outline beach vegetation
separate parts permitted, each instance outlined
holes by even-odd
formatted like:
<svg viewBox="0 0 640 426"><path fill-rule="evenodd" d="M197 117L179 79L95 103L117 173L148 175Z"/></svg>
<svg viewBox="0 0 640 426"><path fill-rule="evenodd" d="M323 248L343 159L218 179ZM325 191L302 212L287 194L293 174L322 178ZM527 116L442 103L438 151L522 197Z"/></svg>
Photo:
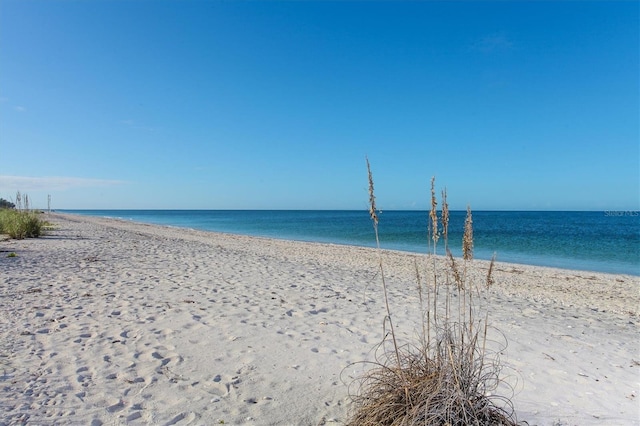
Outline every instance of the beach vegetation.
<svg viewBox="0 0 640 426"><path fill-rule="evenodd" d="M0 209L11 209L15 208L15 204L3 198L0 198Z"/></svg>
<svg viewBox="0 0 640 426"><path fill-rule="evenodd" d="M11 252L7 254L8 259L9 258L13 258L18 256L17 255L15 252Z"/></svg>
<svg viewBox="0 0 640 426"><path fill-rule="evenodd" d="M39 237L43 234L45 229L52 226L40 217L41 213L34 210L30 209L29 197L18 192L16 196L16 203L10 203L13 207L0 209L0 234L7 234L10 238L19 239Z"/></svg>
<svg viewBox="0 0 640 426"><path fill-rule="evenodd" d="M488 314L482 314L477 295L492 284L493 259L488 269L488 275L483 283L472 282L468 273L473 256L472 212L468 207L464 230L462 259L455 258L447 247L449 212L445 189L442 193L442 207L438 213L434 178L431 182L431 208L428 221L428 236L429 252L423 264L416 261L417 302L421 317L416 340L402 343L394 326L378 233L378 218L371 169L367 158L369 186L369 209L378 248L378 274L381 278L385 312L383 341L377 347L375 359L364 375L355 379L350 390L354 408L346 425L452 425L513 426L518 424L510 398L497 395L504 387L498 355L500 351L491 351L488 346ZM444 256L438 256L437 249L441 237L444 243Z"/></svg>

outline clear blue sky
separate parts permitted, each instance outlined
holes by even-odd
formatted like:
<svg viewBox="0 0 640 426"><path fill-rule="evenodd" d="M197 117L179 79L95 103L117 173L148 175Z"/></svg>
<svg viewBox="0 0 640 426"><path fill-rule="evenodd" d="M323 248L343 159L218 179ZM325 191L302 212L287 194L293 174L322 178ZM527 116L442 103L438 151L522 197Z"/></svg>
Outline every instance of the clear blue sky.
<svg viewBox="0 0 640 426"><path fill-rule="evenodd" d="M532 2L204 1L65 1L1 0L0 5L0 197L13 198L17 189L29 195L35 207L45 207L50 193L53 208L366 209L367 198L366 155L372 164L380 209L427 208L430 176L436 176L438 188L447 186L451 208L546 210L640 210L640 67L639 2L540 1Z"/></svg>

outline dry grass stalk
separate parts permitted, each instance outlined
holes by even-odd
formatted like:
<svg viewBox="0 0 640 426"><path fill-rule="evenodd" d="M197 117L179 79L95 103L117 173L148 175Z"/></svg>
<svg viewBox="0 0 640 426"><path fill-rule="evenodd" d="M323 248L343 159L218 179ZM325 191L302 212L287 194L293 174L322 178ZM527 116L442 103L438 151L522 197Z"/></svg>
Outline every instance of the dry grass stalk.
<svg viewBox="0 0 640 426"><path fill-rule="evenodd" d="M496 254L494 253L491 260L488 271L486 281L486 288L488 289L494 284L494 280L492 274L495 261L496 257Z"/></svg>
<svg viewBox="0 0 640 426"><path fill-rule="evenodd" d="M18 211L22 210L22 196L20 192L21 191L17 191L16 196L16 203L15 201L16 209Z"/></svg>
<svg viewBox="0 0 640 426"><path fill-rule="evenodd" d="M446 188L443 189L441 194L442 200L442 219L441 217L442 226L443 238L445 246L445 254L448 250L448 236L449 214L449 208L447 200L447 193Z"/></svg>
<svg viewBox="0 0 640 426"><path fill-rule="evenodd" d="M436 262L435 256L437 252L437 244L439 237L438 226L437 203L435 192L435 175L431 180L431 209L429 215L430 219L429 224L429 234L428 238L429 244L429 253L433 255L432 259L433 273L434 294L438 294L438 286ZM437 302L437 298L433 299L434 306L433 311L434 313L432 317L428 315L433 319L434 323L437 322L437 310L435 304ZM431 241L433 241L433 249L431 252Z"/></svg>
<svg viewBox="0 0 640 426"><path fill-rule="evenodd" d="M426 313L426 308L424 298L424 291L422 283L422 279L419 266L417 260L415 260L414 265L416 277L417 288L419 299L419 308L421 313ZM429 333L427 326L429 321L423 318L421 326L422 328L422 333L421 338L423 341L423 346L426 346L426 339L428 339Z"/></svg>
<svg viewBox="0 0 640 426"><path fill-rule="evenodd" d="M391 315L391 312L388 300L388 295L381 252L380 248L378 228L378 218L375 200L374 183L368 157L366 159L369 187L369 212L373 223L378 253L379 267L383 286L386 314L386 319L389 323L390 331L398 364L400 363L400 357Z"/></svg>
<svg viewBox="0 0 640 426"><path fill-rule="evenodd" d="M433 286L423 286L420 270L416 262L416 274L422 321L422 334L417 345L407 344L399 347L392 329L393 351L384 339L379 346L381 353L377 355L372 369L354 383L358 386L357 394L352 396L355 410L347 423L351 426L386 425L514 426L518 424L509 400L505 398L490 396L500 383L498 357L489 355L486 348L487 334L487 316L480 320L475 319L476 312L471 294L473 285L467 282L465 273L460 273L457 263L449 251L447 255L449 262L444 275L452 274L457 286L459 298L457 321L451 314L451 292L439 296L438 285L439 276L435 267L435 246L439 237L433 235L438 233L434 180L432 180L432 208L430 214L430 239L434 244L434 281ZM472 255L473 240L471 214L468 208L465 230L468 257ZM383 286L388 319L391 325L386 286L383 276ZM373 180L367 159L370 187L370 200L373 200ZM423 304L424 291L435 302ZM377 216L371 215L377 233ZM490 265L487 283L492 282ZM375 211L375 204L371 202L371 208ZM448 210L441 215L448 217ZM448 235L448 231L443 231L443 235Z"/></svg>

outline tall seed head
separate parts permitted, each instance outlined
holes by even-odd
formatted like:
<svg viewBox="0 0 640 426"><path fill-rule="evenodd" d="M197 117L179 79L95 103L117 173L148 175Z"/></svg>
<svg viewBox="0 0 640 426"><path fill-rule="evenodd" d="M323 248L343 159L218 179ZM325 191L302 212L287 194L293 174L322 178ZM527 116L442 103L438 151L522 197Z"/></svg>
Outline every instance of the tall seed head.
<svg viewBox="0 0 640 426"><path fill-rule="evenodd" d="M374 184L371 170L369 161L367 156L366 160L368 176L369 188L369 211L370 215L375 227L378 223L378 218L374 192Z"/></svg>
<svg viewBox="0 0 640 426"><path fill-rule="evenodd" d="M467 206L467 215L465 221L463 239L462 243L463 259L466 260L471 260L473 257L473 227L472 216L470 206Z"/></svg>
<svg viewBox="0 0 640 426"><path fill-rule="evenodd" d="M455 282L459 291L464 290L464 281L453 256L450 250L447 250L447 257L449 261L449 265L454 277Z"/></svg>
<svg viewBox="0 0 640 426"><path fill-rule="evenodd" d="M435 246L439 238L438 224L437 209L437 201L435 193L435 177L432 177L431 182L431 209L430 214L431 226L432 238L434 242L434 253L435 251Z"/></svg>
<svg viewBox="0 0 640 426"><path fill-rule="evenodd" d="M449 215L449 211L447 199L447 193L446 188L442 190L442 219L441 217L442 224L443 236L445 243L445 249L448 243L448 233Z"/></svg>

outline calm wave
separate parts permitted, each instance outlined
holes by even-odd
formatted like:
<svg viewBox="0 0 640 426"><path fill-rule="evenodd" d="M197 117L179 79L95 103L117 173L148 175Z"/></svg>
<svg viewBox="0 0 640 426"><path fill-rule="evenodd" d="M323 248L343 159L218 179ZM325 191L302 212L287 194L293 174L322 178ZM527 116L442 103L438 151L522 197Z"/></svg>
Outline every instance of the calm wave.
<svg viewBox="0 0 640 426"><path fill-rule="evenodd" d="M637 212L549 212L473 211L475 258L490 259L495 251L498 261L583 270L640 275L640 217ZM310 211L150 210L64 210L69 213L126 219L141 222L213 231L288 239L375 247L375 238L368 211ZM385 211L380 214L380 241L383 248L422 253L427 253L427 211ZM466 211L451 211L449 245L454 255L460 256L463 225ZM442 242L438 250L443 253Z"/></svg>

